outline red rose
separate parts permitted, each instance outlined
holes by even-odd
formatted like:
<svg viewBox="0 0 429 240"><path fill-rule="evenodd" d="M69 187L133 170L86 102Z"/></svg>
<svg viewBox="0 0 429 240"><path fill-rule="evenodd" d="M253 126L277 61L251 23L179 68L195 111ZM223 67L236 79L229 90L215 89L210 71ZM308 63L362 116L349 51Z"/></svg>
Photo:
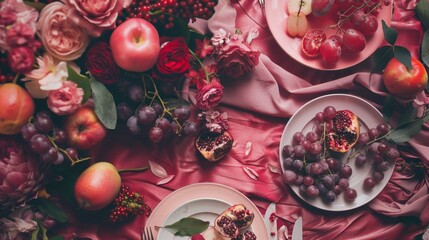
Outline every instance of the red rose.
<svg viewBox="0 0 429 240"><path fill-rule="evenodd" d="M18 73L24 73L29 72L33 67L34 59L34 54L32 50L28 47L21 46L19 47L11 48L8 53L8 59L9 65L12 71Z"/></svg>
<svg viewBox="0 0 429 240"><path fill-rule="evenodd" d="M111 84L116 83L119 79L120 70L114 61L110 47L108 43L100 41L94 44L90 47L87 53L86 57L86 61L85 63L88 70L95 78L97 80L104 84Z"/></svg>
<svg viewBox="0 0 429 240"><path fill-rule="evenodd" d="M218 79L214 78L213 78L210 83L204 86L200 89L198 89L198 92L196 96L196 107L202 110L207 110L216 106L220 103L223 93L223 87L220 83Z"/></svg>
<svg viewBox="0 0 429 240"><path fill-rule="evenodd" d="M185 40L182 36L181 38L177 38L164 44L161 49L159 54L158 61L155 68L153 73L155 78L163 80L173 81L178 79L184 76L190 66L189 60L190 58L188 46L186 44Z"/></svg>

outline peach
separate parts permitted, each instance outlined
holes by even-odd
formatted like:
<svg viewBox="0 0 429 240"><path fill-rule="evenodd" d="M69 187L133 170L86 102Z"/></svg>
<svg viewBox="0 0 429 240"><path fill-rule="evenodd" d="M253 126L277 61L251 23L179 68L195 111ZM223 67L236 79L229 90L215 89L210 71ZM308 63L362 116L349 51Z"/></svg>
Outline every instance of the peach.
<svg viewBox="0 0 429 240"><path fill-rule="evenodd" d="M75 197L79 206L83 209L93 211L101 209L113 202L119 193L121 185L121 178L115 166L107 162L98 162L85 169L75 182L74 191Z"/></svg>
<svg viewBox="0 0 429 240"><path fill-rule="evenodd" d="M34 101L27 91L18 85L13 83L7 83L0 86L0 101L1 105L0 110L0 134L11 135L16 134L20 132L22 126L27 123L30 117L34 114L35 106Z"/></svg>

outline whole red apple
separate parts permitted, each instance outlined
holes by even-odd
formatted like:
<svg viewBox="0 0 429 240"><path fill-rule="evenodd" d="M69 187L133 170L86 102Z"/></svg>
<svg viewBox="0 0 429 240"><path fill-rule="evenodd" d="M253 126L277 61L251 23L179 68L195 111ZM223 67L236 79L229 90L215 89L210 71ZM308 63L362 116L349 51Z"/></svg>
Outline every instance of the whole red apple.
<svg viewBox="0 0 429 240"><path fill-rule="evenodd" d="M410 99L415 97L420 92L425 89L428 79L428 75L423 64L416 58L411 58L412 69L409 69L395 58L391 59L386 66L383 74L384 84L389 92L394 95L400 98L405 99Z"/></svg>
<svg viewBox="0 0 429 240"><path fill-rule="evenodd" d="M0 86L0 134L11 135L19 133L23 125L27 123L30 117L33 115L35 108L34 100L25 89L16 84L11 83L7 83Z"/></svg>
<svg viewBox="0 0 429 240"><path fill-rule="evenodd" d="M106 130L103 124L100 122L93 109L89 107L82 107L75 112L67 116L64 126L65 132L66 130L69 145L76 148L82 150L89 149L96 145L104 139L106 135Z"/></svg>
<svg viewBox="0 0 429 240"><path fill-rule="evenodd" d="M130 18L118 26L113 32L110 38L110 45L114 60L118 66L128 71L139 72L143 72L152 68L157 61L160 49L160 44L159 35L155 27L149 21L139 18Z"/></svg>
<svg viewBox="0 0 429 240"><path fill-rule="evenodd" d="M92 211L101 209L107 206L112 202L113 202L119 193L121 185L121 178L115 166L107 162L97 162L84 170L75 182L74 191L75 197L79 206L83 209Z"/></svg>

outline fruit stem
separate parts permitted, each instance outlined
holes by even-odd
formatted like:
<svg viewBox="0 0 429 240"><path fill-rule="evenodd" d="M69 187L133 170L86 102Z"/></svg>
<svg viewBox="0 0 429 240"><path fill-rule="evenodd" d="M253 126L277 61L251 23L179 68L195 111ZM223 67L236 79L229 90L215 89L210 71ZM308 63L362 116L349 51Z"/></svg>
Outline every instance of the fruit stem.
<svg viewBox="0 0 429 240"><path fill-rule="evenodd" d="M18 73L16 73L13 79L12 83L17 84L17 81L20 74Z"/></svg>
<svg viewBox="0 0 429 240"><path fill-rule="evenodd" d="M55 139L53 137L46 135L53 146L59 151L66 156L66 158L70 161L72 166L73 166L78 163L92 159L90 157L82 158L78 158L80 159L75 160L63 149L59 147L58 146L55 142Z"/></svg>
<svg viewBox="0 0 429 240"><path fill-rule="evenodd" d="M120 174L126 172L136 172L143 171L149 169L149 166L146 166L144 167L132 169L122 169L118 170L118 174L119 172Z"/></svg>
<svg viewBox="0 0 429 240"><path fill-rule="evenodd" d="M353 6L348 9L343 13L338 12L338 14L340 18L337 24L332 25L328 28L337 28L342 31L342 26L345 22L349 20L349 18L355 14L356 14L356 12L368 5L369 2L370 4L370 0L366 1L365 1L359 6ZM368 12L367 14L369 14L375 10L377 8L381 6L381 0L378 3L373 6L372 7ZM351 10L353 11L351 13L347 13Z"/></svg>

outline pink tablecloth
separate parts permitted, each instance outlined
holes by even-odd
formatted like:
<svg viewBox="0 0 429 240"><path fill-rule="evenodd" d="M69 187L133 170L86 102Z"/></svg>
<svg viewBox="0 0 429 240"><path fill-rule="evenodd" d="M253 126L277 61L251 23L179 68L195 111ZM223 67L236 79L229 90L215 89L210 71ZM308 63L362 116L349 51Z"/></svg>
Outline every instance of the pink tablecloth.
<svg viewBox="0 0 429 240"><path fill-rule="evenodd" d="M152 145L133 139L118 131L110 135L97 155L97 160L113 162L118 169L146 166L149 160L155 161L165 167L168 173L176 175L172 181L164 185L155 185L159 179L149 171L137 173L127 173L122 175L123 182L134 190L143 194L148 205L153 209L166 195L179 188L196 182L214 182L232 186L252 199L263 214L270 202L276 202L278 207L279 226L285 225L291 233L295 219L291 216L303 216L304 239L412 239L420 234L429 223L429 183L428 179L429 155L429 130L427 126L411 141L400 149L404 150L391 179L381 194L368 204L357 209L343 212L326 212L308 206L295 195L282 182L281 175L272 172L267 168L268 164L279 166L278 150L282 131L290 116L302 105L315 97L335 92L349 93L362 97L373 103L376 107L380 107L386 95L380 74L369 74L368 62L364 62L350 69L332 72L317 71L304 67L287 56L277 44L268 29L264 14L256 1L220 0L215 16L206 23L197 24L202 29L216 30L221 27L227 30L238 28L245 31L253 27L259 28L260 36L253 41L252 48L261 50L260 63L250 75L238 82L226 83L223 104L220 110L228 113L231 132L237 143L227 157L216 163L209 163L199 157L195 150L192 138L176 139L172 142L159 145ZM58 228L58 232L69 238L112 239L139 239L139 231L147 220L147 216L139 216L133 221L124 225L115 226L104 224L96 214L87 214L71 209L76 214L66 226ZM399 30L399 38L397 44L408 47L414 56L419 56L419 48L422 37L422 27L413 12L416 1L396 0L394 4L394 14L391 26ZM420 159L426 167L411 171L401 168L402 162ZM258 180L252 180L243 171L242 166L251 166L259 175ZM245 156L245 144L250 141L253 147L249 155ZM193 101L193 92L189 92L183 96Z"/></svg>

